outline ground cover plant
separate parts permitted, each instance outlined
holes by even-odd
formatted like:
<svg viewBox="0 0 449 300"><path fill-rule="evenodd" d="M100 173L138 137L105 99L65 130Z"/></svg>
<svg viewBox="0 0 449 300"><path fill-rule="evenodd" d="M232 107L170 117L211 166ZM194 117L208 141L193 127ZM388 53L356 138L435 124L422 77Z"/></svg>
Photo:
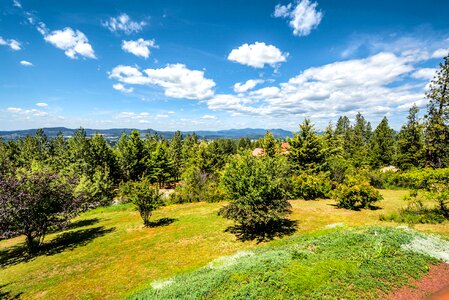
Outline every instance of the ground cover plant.
<svg viewBox="0 0 449 300"><path fill-rule="evenodd" d="M258 245L255 241L243 243L237 240L234 235L225 231L233 222L216 215L224 203L209 203L202 202L165 206L155 211L151 219L160 226L144 227L140 215L132 203L99 208L80 214L65 231L49 233L45 239L40 252L30 259L23 255L24 247L24 237L18 237L0 241L0 292L12 296L20 294L25 298L60 299L122 299L149 287L153 281L166 279L187 272L193 271L222 256L229 256L241 251L249 251L259 247L280 243L276 240ZM379 215L392 213L404 207L405 203L401 198L409 192L400 190L381 190L384 200L379 203L381 210L367 210L355 211L335 208L336 203L333 199L314 201L295 200L290 202L292 213L288 216L291 220L299 222L295 236L314 233L328 226L332 227L344 224L348 227L368 225L383 226L398 226L397 223L379 221ZM449 238L449 229L446 223L440 224L419 224L413 225L416 230L437 233Z"/></svg>
<svg viewBox="0 0 449 300"><path fill-rule="evenodd" d="M408 282L411 277L415 278L426 272L430 263L435 263L436 259L416 248L417 238L426 239L419 234L412 231L391 228L369 227L356 229L344 229L288 239L269 247L264 247L251 251L241 251L231 256L221 257L193 272L153 282L150 288L138 294L130 299L337 299L374 299L384 292L400 287ZM445 241L444 247L449 251L449 243ZM433 245L428 243L429 248Z"/></svg>

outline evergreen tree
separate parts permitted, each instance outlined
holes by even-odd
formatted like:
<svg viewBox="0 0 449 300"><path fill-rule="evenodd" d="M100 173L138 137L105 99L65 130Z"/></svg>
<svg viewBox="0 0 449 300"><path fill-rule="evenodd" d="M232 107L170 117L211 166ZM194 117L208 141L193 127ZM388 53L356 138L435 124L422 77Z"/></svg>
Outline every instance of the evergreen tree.
<svg viewBox="0 0 449 300"><path fill-rule="evenodd" d="M162 187L167 181L170 177L171 173L172 165L168 155L168 149L166 141L160 141L157 145L155 150L151 154L151 169L150 174L151 178L157 182L159 187Z"/></svg>
<svg viewBox="0 0 449 300"><path fill-rule="evenodd" d="M353 163L356 167L365 166L368 162L367 158L368 150L368 138L370 134L367 129L370 129L371 125L368 126L367 122L359 111L356 115L355 122L350 139L350 145L349 149L350 153Z"/></svg>
<svg viewBox="0 0 449 300"><path fill-rule="evenodd" d="M429 91L426 95L426 97L429 101L428 106L428 110L425 135L426 157L426 164L433 167L438 168L449 166L449 154L448 150L449 142L449 55L444 58L444 62L440 63L440 67L435 77L431 82Z"/></svg>
<svg viewBox="0 0 449 300"><path fill-rule="evenodd" d="M169 159L170 159L173 166L173 176L176 181L178 181L179 180L180 172L182 164L182 147L183 137L180 131L176 131L173 137L170 142L168 151Z"/></svg>
<svg viewBox="0 0 449 300"><path fill-rule="evenodd" d="M398 135L397 146L397 152L396 161L398 166L402 169L408 169L412 167L418 167L422 166L424 157L423 127L419 122L417 115L419 111L418 107L414 105L410 108L409 112L407 124L402 127Z"/></svg>
<svg viewBox="0 0 449 300"><path fill-rule="evenodd" d="M264 155L271 157L273 157L276 155L277 149L277 142L273 135L271 131L267 131L262 140L262 146L264 150Z"/></svg>
<svg viewBox="0 0 449 300"><path fill-rule="evenodd" d="M313 172L318 171L324 167L325 163L325 158L323 154L323 148L322 143L314 128L314 127L310 120L306 118L302 124L301 123L299 133L295 133L293 138L289 139L290 144L289 155L288 155L293 167L297 171L309 171Z"/></svg>
<svg viewBox="0 0 449 300"><path fill-rule="evenodd" d="M389 127L388 120L385 116L375 130L371 139L370 144L370 154L371 165L374 167L387 166L392 164L394 155L394 130Z"/></svg>
<svg viewBox="0 0 449 300"><path fill-rule="evenodd" d="M118 158L120 168L123 175L126 180L136 180L141 177L144 173L145 169L145 159L144 146L142 141L140 137L140 133L136 130L133 130L128 138L127 134L122 134L117 144Z"/></svg>

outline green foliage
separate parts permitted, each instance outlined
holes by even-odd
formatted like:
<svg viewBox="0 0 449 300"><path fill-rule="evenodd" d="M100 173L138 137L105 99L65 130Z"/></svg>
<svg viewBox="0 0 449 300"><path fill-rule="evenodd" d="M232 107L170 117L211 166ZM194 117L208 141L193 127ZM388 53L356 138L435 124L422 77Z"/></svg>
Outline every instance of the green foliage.
<svg viewBox="0 0 449 300"><path fill-rule="evenodd" d="M182 179L179 186L175 188L175 192L170 195L170 201L173 203L198 202L200 201L215 202L223 200L225 196L218 185L219 179L217 175L208 173L202 170L197 166L190 166L182 175Z"/></svg>
<svg viewBox="0 0 449 300"><path fill-rule="evenodd" d="M303 173L299 175L292 178L292 185L291 196L296 199L297 198L308 200L321 199L330 197L330 193L332 188L332 184L328 177L325 173L320 173L315 175L311 174Z"/></svg>
<svg viewBox="0 0 449 300"><path fill-rule="evenodd" d="M277 142L273 135L271 131L267 131L265 135L262 140L262 147L264 150L264 155L271 157L274 157L278 151Z"/></svg>
<svg viewBox="0 0 449 300"><path fill-rule="evenodd" d="M401 129L398 135L398 139L396 145L397 150L396 159L396 163L400 169L410 169L414 167L419 167L423 165L424 159L424 150L423 129L423 125L419 121L417 115L419 111L416 105L415 105L410 108L408 118L407 116L408 122Z"/></svg>
<svg viewBox="0 0 449 300"><path fill-rule="evenodd" d="M76 196L82 196L85 200L85 205L90 208L93 207L110 204L114 196L113 181L108 167L103 168L97 168L92 176L84 175L80 177L78 185L75 187L74 192Z"/></svg>
<svg viewBox="0 0 449 300"><path fill-rule="evenodd" d="M222 185L230 200L230 204L222 208L219 213L221 215L236 222L237 226L241 227L244 232L265 232L271 224L281 221L290 211L290 205L286 198L284 187L286 164L285 158L275 158L267 157L257 158L250 156L244 156L242 157L234 157L225 168L222 180Z"/></svg>
<svg viewBox="0 0 449 300"><path fill-rule="evenodd" d="M393 163L394 151L394 130L389 127L388 121L386 117L384 117L375 130L370 140L370 154L371 166L377 168L383 166L388 166Z"/></svg>
<svg viewBox="0 0 449 300"><path fill-rule="evenodd" d="M117 144L117 156L122 175L127 180L136 180L144 174L145 170L145 159L144 146L139 133L137 130L133 130L128 138L127 134L122 134Z"/></svg>
<svg viewBox="0 0 449 300"><path fill-rule="evenodd" d="M127 196L130 200L137 208L141 216L145 226L150 226L150 218L154 210L160 207L163 203L162 198L162 194L156 189L151 186L151 183L148 179L144 178L139 181L133 182L130 192Z"/></svg>
<svg viewBox="0 0 449 300"><path fill-rule="evenodd" d="M316 172L325 168L325 159L322 142L320 138L317 134L311 121L307 117L300 126L300 132L295 134L293 138L289 139L290 147L288 156L294 170L298 172L303 171Z"/></svg>
<svg viewBox="0 0 449 300"><path fill-rule="evenodd" d="M355 210L363 208L371 208L373 204L383 199L383 198L379 191L378 191L368 183L362 179L354 177L348 177L343 183L338 186L334 193L334 196L337 202L338 207Z"/></svg>
<svg viewBox="0 0 449 300"><path fill-rule="evenodd" d="M415 224L434 224L441 223L447 220L449 217L447 209L448 199L448 190L446 186L439 185L431 188L431 191L423 191L413 190L403 198L407 203L407 207L403 209L400 209L398 213L392 213L388 215L381 215L379 219L382 221L392 221L400 223ZM433 206L429 206L429 203L433 203Z"/></svg>
<svg viewBox="0 0 449 300"><path fill-rule="evenodd" d="M428 113L426 117L426 130L425 134L426 154L426 161L427 165L436 168L440 168L449 166L449 155L447 150L449 146L449 54L444 58L444 62L440 63L440 67L437 71L436 75L430 84L429 90L426 94L426 98L429 100L428 107Z"/></svg>
<svg viewBox="0 0 449 300"><path fill-rule="evenodd" d="M416 233L390 228L382 228L371 227L358 229L335 231L317 236L301 236L292 238L279 245L264 247L252 251L239 252L234 255L222 257L195 271L179 275L163 281L153 281L152 286L132 297L132 299L310 299L377 299L409 282L411 277L415 278L424 274L435 260L425 255L403 250L401 246L410 242Z"/></svg>

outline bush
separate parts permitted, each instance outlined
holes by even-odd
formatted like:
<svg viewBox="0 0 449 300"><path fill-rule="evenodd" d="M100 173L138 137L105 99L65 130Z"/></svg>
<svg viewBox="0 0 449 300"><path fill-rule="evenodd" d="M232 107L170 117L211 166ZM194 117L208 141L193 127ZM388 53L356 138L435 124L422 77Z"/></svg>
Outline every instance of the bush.
<svg viewBox="0 0 449 300"><path fill-rule="evenodd" d="M449 168L436 169L427 168L423 169L415 169L404 172L387 172L383 173L379 172L370 172L370 182L375 186L379 188L387 188L396 187L418 189L428 189L433 183L449 184Z"/></svg>
<svg viewBox="0 0 449 300"><path fill-rule="evenodd" d="M234 220L241 231L243 235L261 234L272 231L276 224L283 223L284 218L290 211L291 206L287 199L283 186L285 179L283 172L286 168L285 158L278 158L245 156L234 158L225 168L222 180L222 184L229 198L231 203L220 210L219 215Z"/></svg>
<svg viewBox="0 0 449 300"><path fill-rule="evenodd" d="M121 181L119 184L118 188L118 192L117 194L118 198L121 203L127 203L130 201L129 196L132 192L132 190L134 183L133 181Z"/></svg>
<svg viewBox="0 0 449 300"><path fill-rule="evenodd" d="M344 183L340 184L335 191L334 196L337 201L338 207L356 210L362 208L371 208L374 203L379 201L383 199L382 195L375 188L371 186L366 181L353 177L351 177L346 179Z"/></svg>
<svg viewBox="0 0 449 300"><path fill-rule="evenodd" d="M437 201L437 207L429 207L424 204L424 200L433 200L434 195L428 192L415 190L412 190L408 195L404 197L404 200L408 202L407 208L401 210L397 213L393 213L387 216L381 215L379 219L382 221L392 221L400 223L415 224L435 224L444 222L448 217L446 211L441 209L441 208Z"/></svg>
<svg viewBox="0 0 449 300"><path fill-rule="evenodd" d="M329 198L332 187L332 184L328 177L323 173L317 175L313 175L305 173L298 176L294 176L292 179L291 188L291 196L294 198L299 198L307 200Z"/></svg>
<svg viewBox="0 0 449 300"><path fill-rule="evenodd" d="M83 196L86 200L85 204L87 208L91 208L110 204L114 196L113 180L111 179L109 168L97 168L92 177L85 175L81 176L78 184L75 189L75 194L78 196Z"/></svg>
<svg viewBox="0 0 449 300"><path fill-rule="evenodd" d="M27 248L29 253L35 253L43 241L46 234L49 230L55 227L62 227L68 223L70 219L78 213L81 201L80 199L73 196L73 186L65 180L57 175L48 173L34 173L30 174L22 174L18 178L12 177L4 178L0 178L0 236L14 236L20 234L25 235Z"/></svg>
<svg viewBox="0 0 449 300"><path fill-rule="evenodd" d="M162 195L158 189L152 187L150 181L144 177L141 181L137 181L132 183L132 187L130 193L126 197L134 204L135 204L143 220L145 226L149 226L150 222L149 220L151 216L153 211L158 208L163 204L162 199Z"/></svg>
<svg viewBox="0 0 449 300"><path fill-rule="evenodd" d="M225 196L219 185L219 179L217 175L203 171L198 166L190 166L182 175L182 180L179 186L176 188L174 193L170 194L170 202L175 203L198 202L202 201L211 202L217 202L223 200Z"/></svg>

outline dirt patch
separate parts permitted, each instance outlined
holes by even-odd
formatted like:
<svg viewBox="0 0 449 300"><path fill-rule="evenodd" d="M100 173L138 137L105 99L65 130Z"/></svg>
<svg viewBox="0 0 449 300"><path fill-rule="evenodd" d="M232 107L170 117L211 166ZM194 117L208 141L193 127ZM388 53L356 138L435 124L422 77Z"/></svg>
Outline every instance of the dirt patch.
<svg viewBox="0 0 449 300"><path fill-rule="evenodd" d="M422 278L418 280L414 280L407 285L397 290L390 293L380 299L403 300L419 300L423 299L434 300L449 300L449 265L445 263L440 263L440 264L431 266L429 272Z"/></svg>

